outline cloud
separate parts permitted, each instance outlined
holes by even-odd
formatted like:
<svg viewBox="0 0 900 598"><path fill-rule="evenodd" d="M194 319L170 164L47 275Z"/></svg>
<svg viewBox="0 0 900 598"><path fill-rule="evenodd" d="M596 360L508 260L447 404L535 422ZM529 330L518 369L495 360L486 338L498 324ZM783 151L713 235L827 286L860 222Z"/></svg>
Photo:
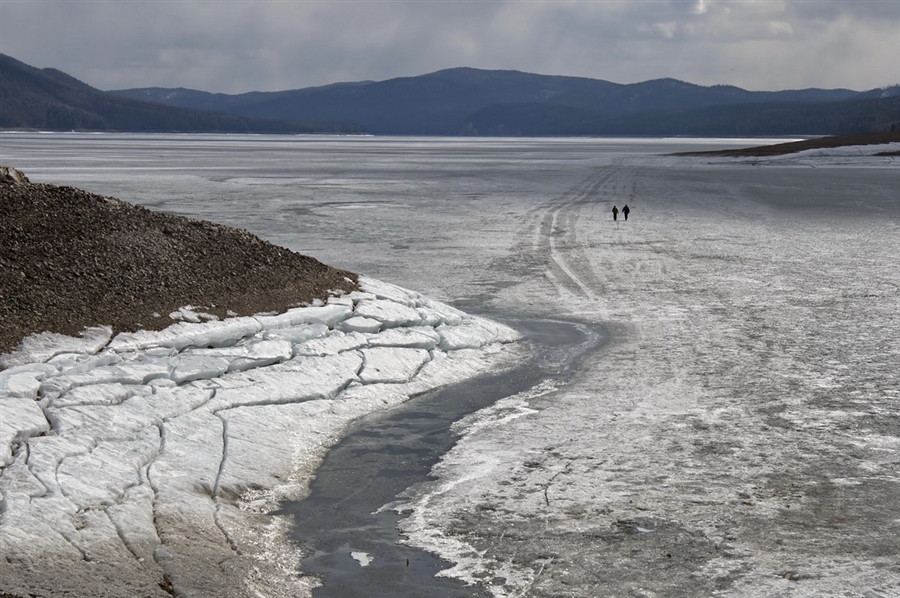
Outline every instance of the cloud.
<svg viewBox="0 0 900 598"><path fill-rule="evenodd" d="M0 5L0 51L32 65L57 67L101 89L152 86L182 86L233 93L255 90L281 90L341 81L374 80L420 74L457 65L583 76L625 83L670 76L701 84L730 83L755 90L813 86L864 89L900 82L900 3L893 1L787 1L753 0L545 1L308 0L303 2L264 0L145 0L138 2L95 0L4 0Z"/></svg>
<svg viewBox="0 0 900 598"><path fill-rule="evenodd" d="M674 20L666 23L654 23L651 28L654 31L664 38L671 39L675 37L675 34L678 28L678 25ZM692 27L687 30L692 34L694 31Z"/></svg>

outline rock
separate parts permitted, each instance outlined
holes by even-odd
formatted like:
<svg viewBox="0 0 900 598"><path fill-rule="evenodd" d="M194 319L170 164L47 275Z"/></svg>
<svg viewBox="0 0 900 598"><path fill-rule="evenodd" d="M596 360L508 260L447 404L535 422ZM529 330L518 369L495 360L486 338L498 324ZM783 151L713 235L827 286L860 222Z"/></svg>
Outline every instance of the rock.
<svg viewBox="0 0 900 598"><path fill-rule="evenodd" d="M26 185L31 184L29 180L22 172L15 168L8 166L0 166L0 184L13 185Z"/></svg>

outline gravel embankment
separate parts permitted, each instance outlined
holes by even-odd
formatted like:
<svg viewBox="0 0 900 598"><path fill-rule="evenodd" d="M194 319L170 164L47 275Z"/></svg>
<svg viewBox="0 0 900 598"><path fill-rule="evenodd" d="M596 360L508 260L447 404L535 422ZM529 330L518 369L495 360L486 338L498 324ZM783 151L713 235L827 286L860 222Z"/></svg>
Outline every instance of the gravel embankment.
<svg viewBox="0 0 900 598"><path fill-rule="evenodd" d="M356 289L356 275L264 241L246 231L163 213L70 187L31 183L17 170L3 166L0 170L0 353L9 352L27 335L44 331L75 335L88 326L109 325L117 332L141 329L161 329L174 322L168 314L187 304L220 317L278 311L327 297L330 291Z"/></svg>

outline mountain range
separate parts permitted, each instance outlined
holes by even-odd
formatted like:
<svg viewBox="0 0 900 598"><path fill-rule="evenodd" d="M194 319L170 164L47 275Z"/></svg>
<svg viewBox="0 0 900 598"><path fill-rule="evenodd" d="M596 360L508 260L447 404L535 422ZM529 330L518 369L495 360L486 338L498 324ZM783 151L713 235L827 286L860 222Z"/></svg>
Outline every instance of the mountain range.
<svg viewBox="0 0 900 598"><path fill-rule="evenodd" d="M360 133L360 126L271 119L262 119L169 106L152 102L138 101L96 89L61 71L51 68L37 69L6 55L0 54L0 129L64 130L153 132L284 133Z"/></svg>
<svg viewBox="0 0 900 598"><path fill-rule="evenodd" d="M683 135L716 136L829 135L900 130L900 85L862 92L845 89L810 89L783 91L750 91L727 85L701 86L669 78L624 85L590 78L540 75L515 71L454 68L418 76L378 81L351 82L277 92L253 92L233 95L178 88L140 88L103 92L54 69L37 69L0 54L0 128L192 131L300 132L371 133L381 135L483 135L536 136L559 135Z"/></svg>

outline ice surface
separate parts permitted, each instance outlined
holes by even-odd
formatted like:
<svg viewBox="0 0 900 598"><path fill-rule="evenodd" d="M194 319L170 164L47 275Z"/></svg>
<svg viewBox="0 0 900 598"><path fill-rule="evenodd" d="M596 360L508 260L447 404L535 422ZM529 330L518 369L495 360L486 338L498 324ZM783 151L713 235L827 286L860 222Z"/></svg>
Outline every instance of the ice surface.
<svg viewBox="0 0 900 598"><path fill-rule="evenodd" d="M393 301L385 299L375 299L373 300L362 300L357 305L356 313L361 317L372 319L381 322L385 328L392 328L400 326L409 326L418 325L421 321L421 316L415 309Z"/></svg>
<svg viewBox="0 0 900 598"><path fill-rule="evenodd" d="M543 393L512 398L459 423L463 439L431 472L438 479L416 489L400 524L412 545L432 550L455 565L442 574L485 585L494 596L742 596L900 595L900 576L891 568L900 547L896 513L900 505L900 428L895 412L900 393L900 347L895 315L900 311L900 221L898 158L870 156L876 148L760 159L632 158L598 169L564 193L521 209L507 239L508 255L453 292L478 298L483 280L495 291L489 298L491 310L540 312L605 324L613 336L611 343L566 384ZM614 223L607 210L629 203L630 221ZM419 283L439 296L444 286L434 279Z"/></svg>
<svg viewBox="0 0 900 598"><path fill-rule="evenodd" d="M57 372L58 368L48 364L37 363L15 366L0 372L0 393L6 397L25 397L35 399L40 386L41 380L48 374Z"/></svg>
<svg viewBox="0 0 900 598"><path fill-rule="evenodd" d="M379 331L382 326L382 321L368 317L359 316L355 316L340 323L339 326L340 330L351 332L365 332L374 333Z"/></svg>
<svg viewBox="0 0 900 598"><path fill-rule="evenodd" d="M425 363L430 360L430 353L424 349L402 348L383 346L379 347L362 349L363 365L359 373L360 382L367 383L391 382L396 383L407 382L412 379Z"/></svg>
<svg viewBox="0 0 900 598"><path fill-rule="evenodd" d="M496 365L495 346L444 352L440 340L467 344L488 331L438 334L437 328L469 321L464 312L519 317L560 317L604 325L613 337L604 350L584 361L573 377L509 399L458 424L462 440L435 469L435 482L411 490L403 527L411 541L454 562L450 575L484 584L494 596L816 597L900 595L898 520L900 489L898 298L900 158L870 155L886 147L851 148L762 158L683 157L667 153L762 145L766 140L281 138L238 136L39 136L20 133L4 136L0 156L36 180L74 185L168 211L246 228L266 239L336 265L405 287L374 283L336 303L389 300L419 313L420 325L370 332L317 325L249 332L235 347L263 339L290 341L293 356L281 363L181 385L162 377L143 384L101 383L40 400L43 409L83 408L65 421L103 421L84 410L95 387L98 406L123 404L122 425L135 420L142 402L160 425L129 447L132 468L151 447L161 453L109 507L80 511L57 490L58 463L73 458L87 471L95 443L43 434L12 446L16 456L1 474L4 509L18 513L15 527L0 526L2 542L21 541L29 550L15 553L15 571L40 570L48 579L59 562L60 580L83 574L112 585L132 578L136 596L167 578L182 589L201 582L214 594L228 575L247 595L306 596L316 581L301 575L297 548L285 542L290 520L263 515L283 497L300 497L322 451L355 415L390 407L422 389L456 381ZM393 339L386 346L427 350L433 354L410 382L359 383L362 354L390 332L430 328L434 347ZM232 447L224 463L190 469L193 444L168 436L167 423L195 410L209 417L190 422L209 427L208 445ZM252 441L260 424L274 463L289 463L298 474L278 479L255 467ZM90 372L92 352L48 343L50 361ZM328 370L328 383L290 386L291 364ZM187 528L161 499L171 478L185 512L199 514ZM99 554L119 555L123 545L136 557L110 572ZM5 563L4 587L35 594ZM46 376L37 370L14 385L25 396ZM181 354L172 347L141 349L146 358L165 359ZM614 223L608 210L628 203L630 221ZM114 528L123 540L118 550L101 535ZM94 539L98 547L91 565L80 563ZM5 367L44 360L4 358ZM220 490L186 485L193 478ZM230 542L252 558L235 558ZM191 152L159 151L189 144ZM237 500L229 490L247 484Z"/></svg>
<svg viewBox="0 0 900 598"><path fill-rule="evenodd" d="M430 317L434 324L425 326L416 308L426 302L416 294L375 280L362 278L363 292L319 306L293 309L283 314L177 324L158 332L123 333L103 343L45 335L26 343L27 355L41 360L30 364L19 354L0 378L0 551L17 557L5 572L13 580L26 572L18 567L51 554L77 578L79 563L128 561L161 580L163 570L178 592L233 596L234 584L284 585L300 592L308 585L285 578L266 584L247 569L271 550L284 552L283 539L269 537L259 517L277 507L277 501L303 496L317 462L351 420L406 400L410 396L509 363L519 352L511 346L517 335L512 330L429 302L429 314L449 313L450 318ZM454 348L439 348L441 337L462 326L494 333L462 336L467 340ZM214 563L238 559L241 554L245 564L220 570ZM90 577L79 581L86 596L93 592Z"/></svg>
<svg viewBox="0 0 900 598"><path fill-rule="evenodd" d="M457 350L465 348L474 348L495 342L510 342L509 328L486 321L476 322L471 319L452 326L441 325L436 328L436 332L441 336L440 347L446 351Z"/></svg>
<svg viewBox="0 0 900 598"><path fill-rule="evenodd" d="M69 353L88 354L97 352L109 342L112 331L110 327L96 327L85 329L80 337L70 337L54 333L44 333L32 335L23 340L22 346L16 352L0 356L0 366L7 368L22 364L46 361L60 353Z"/></svg>
<svg viewBox="0 0 900 598"><path fill-rule="evenodd" d="M301 344L309 340L323 336L328 333L329 327L323 324L310 324L308 325L301 325L296 327L273 330L266 330L263 334L263 339L278 340L286 340L296 344ZM347 319L352 321L352 317Z"/></svg>
<svg viewBox="0 0 900 598"><path fill-rule="evenodd" d="M11 462L13 454L12 449L13 445L23 442L29 438L50 431L50 426L39 405L30 397L5 396L0 404L2 411L2 418L0 418L0 466L4 466Z"/></svg>
<svg viewBox="0 0 900 598"><path fill-rule="evenodd" d="M324 306L291 309L282 314L267 316L257 316L256 319L264 330L291 328L305 324L319 324L332 328L338 323L348 318L354 310L353 306L332 303Z"/></svg>
<svg viewBox="0 0 900 598"><path fill-rule="evenodd" d="M240 340L255 334L264 328L262 318L242 317L204 323L201 327L191 323L172 324L161 333L152 331L140 331L133 333L120 333L113 338L107 346L108 350L122 353L159 348L172 348L180 351L187 347L221 347L234 345ZM271 319L272 325L280 321L276 316ZM268 327L277 328L282 326L273 325Z"/></svg>

